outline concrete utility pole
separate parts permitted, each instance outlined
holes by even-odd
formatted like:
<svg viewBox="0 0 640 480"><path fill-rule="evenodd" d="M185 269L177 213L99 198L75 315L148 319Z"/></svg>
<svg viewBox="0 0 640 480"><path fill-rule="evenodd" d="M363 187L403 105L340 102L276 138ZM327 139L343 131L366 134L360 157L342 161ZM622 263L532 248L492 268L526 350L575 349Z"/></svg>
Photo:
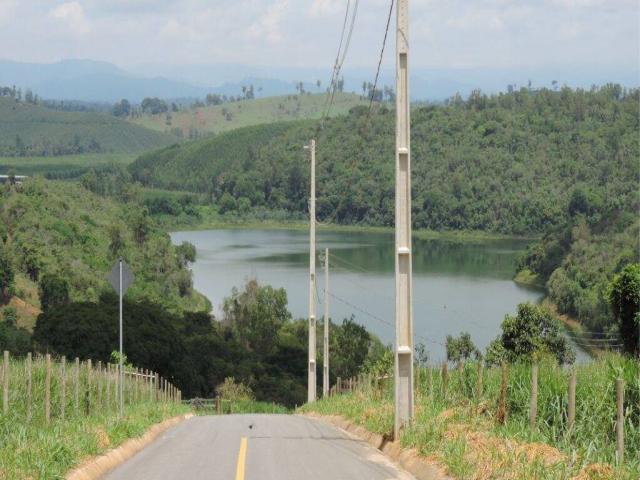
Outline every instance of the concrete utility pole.
<svg viewBox="0 0 640 480"><path fill-rule="evenodd" d="M323 397L327 397L329 394L329 321L329 249L325 248L324 269L325 282L324 301L324 328L323 351Z"/></svg>
<svg viewBox="0 0 640 480"><path fill-rule="evenodd" d="M315 269L316 253L315 222L316 222L315 211L315 140L312 139L309 146L311 157L311 174L310 197L309 209L310 215L310 259L309 272L310 276L309 281L309 311L308 334L308 402L314 402L316 399L316 300L315 296L316 292L316 273Z"/></svg>
<svg viewBox="0 0 640 480"><path fill-rule="evenodd" d="M412 310L412 264L411 241L411 194L410 161L410 123L408 57L409 50L408 33L408 0L397 0L396 66L396 166L395 240L396 336L395 363L395 411L394 434L397 440L402 427L413 420L414 410L413 381L413 333Z"/></svg>

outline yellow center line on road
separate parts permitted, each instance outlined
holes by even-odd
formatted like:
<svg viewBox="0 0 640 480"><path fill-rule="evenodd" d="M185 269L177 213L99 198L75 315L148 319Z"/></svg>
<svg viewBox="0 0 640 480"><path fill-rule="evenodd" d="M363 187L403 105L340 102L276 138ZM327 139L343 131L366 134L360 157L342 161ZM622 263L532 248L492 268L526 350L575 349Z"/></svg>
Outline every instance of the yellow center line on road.
<svg viewBox="0 0 640 480"><path fill-rule="evenodd" d="M247 446L247 438L242 436L238 456L236 474L235 480L245 480L245 469Z"/></svg>

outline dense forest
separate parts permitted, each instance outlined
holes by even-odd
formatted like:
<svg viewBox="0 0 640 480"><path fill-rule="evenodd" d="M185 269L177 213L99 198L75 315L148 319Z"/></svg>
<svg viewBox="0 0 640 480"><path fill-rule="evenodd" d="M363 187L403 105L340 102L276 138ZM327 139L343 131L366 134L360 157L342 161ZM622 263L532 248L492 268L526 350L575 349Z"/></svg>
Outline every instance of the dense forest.
<svg viewBox="0 0 640 480"><path fill-rule="evenodd" d="M636 205L639 112L637 108L640 92L610 85L588 91L570 89L530 91L526 89L492 96L475 93L466 100L455 97L445 104L413 108L412 122L413 221L417 228L481 230L511 234L541 234L552 226L565 224L569 217L567 208L572 192L580 186L603 198L603 207L633 211ZM211 194L222 211L261 206L292 212L305 212L309 180L307 154L301 147L312 138L317 138L318 220L350 224L393 225L394 113L383 107L370 114L365 107L354 107L347 116L326 120L320 130L318 122L306 121L263 125L237 130L209 139L178 145L143 155L130 167L133 175L145 185Z"/></svg>

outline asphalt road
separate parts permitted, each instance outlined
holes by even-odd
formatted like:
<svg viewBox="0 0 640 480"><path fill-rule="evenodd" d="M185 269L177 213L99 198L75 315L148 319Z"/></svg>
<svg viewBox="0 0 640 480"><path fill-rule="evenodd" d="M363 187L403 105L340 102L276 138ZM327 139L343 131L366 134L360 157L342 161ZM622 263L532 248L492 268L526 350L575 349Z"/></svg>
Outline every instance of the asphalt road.
<svg viewBox="0 0 640 480"><path fill-rule="evenodd" d="M226 415L222 416L194 417L165 432L153 443L106 476L104 480L319 480L416 480L413 476L397 468L382 454L366 443L355 439L345 432L320 421L298 416L282 415Z"/></svg>

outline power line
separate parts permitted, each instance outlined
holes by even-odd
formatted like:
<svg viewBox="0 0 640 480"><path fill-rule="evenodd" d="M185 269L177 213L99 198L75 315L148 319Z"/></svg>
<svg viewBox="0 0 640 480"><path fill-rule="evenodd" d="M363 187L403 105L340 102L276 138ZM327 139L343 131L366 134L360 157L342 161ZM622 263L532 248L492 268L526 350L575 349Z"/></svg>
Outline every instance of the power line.
<svg viewBox="0 0 640 480"><path fill-rule="evenodd" d="M336 72L337 70L343 43L349 11L350 11L350 1L352 0L347 0L347 4L345 12L345 16L343 22L342 30L338 49L332 72L330 83L329 87L327 91L327 96L325 100L325 104L323 108L323 112L324 112L328 104L331 93L336 77Z"/></svg>
<svg viewBox="0 0 640 480"><path fill-rule="evenodd" d="M342 56L339 61L334 67L334 74L332 78L331 91L331 97L324 114L321 119L321 125L329 114L332 106L337 88L338 80L342 66L345 60L349 47L355 24L359 4L359 0L355 0L355 1L352 13L350 26L346 41L344 45L344 49L342 52ZM349 1L347 4L347 16L349 11ZM340 57L340 48L338 52L338 57ZM341 39L340 46L342 46L342 37ZM343 33L344 35L344 28Z"/></svg>
<svg viewBox="0 0 640 480"><path fill-rule="evenodd" d="M338 296L331 292L324 292L331 297L359 312L385 325L395 329L395 324L376 315ZM414 334L414 336L424 341L441 346L446 348L446 345L436 340L431 339L418 334Z"/></svg>
<svg viewBox="0 0 640 480"><path fill-rule="evenodd" d="M375 94L376 89L384 53L387 38L391 19L394 4L394 0L391 0L389 12L384 36L380 54L379 60L374 82L369 105L368 117L370 116L372 108L373 101Z"/></svg>

